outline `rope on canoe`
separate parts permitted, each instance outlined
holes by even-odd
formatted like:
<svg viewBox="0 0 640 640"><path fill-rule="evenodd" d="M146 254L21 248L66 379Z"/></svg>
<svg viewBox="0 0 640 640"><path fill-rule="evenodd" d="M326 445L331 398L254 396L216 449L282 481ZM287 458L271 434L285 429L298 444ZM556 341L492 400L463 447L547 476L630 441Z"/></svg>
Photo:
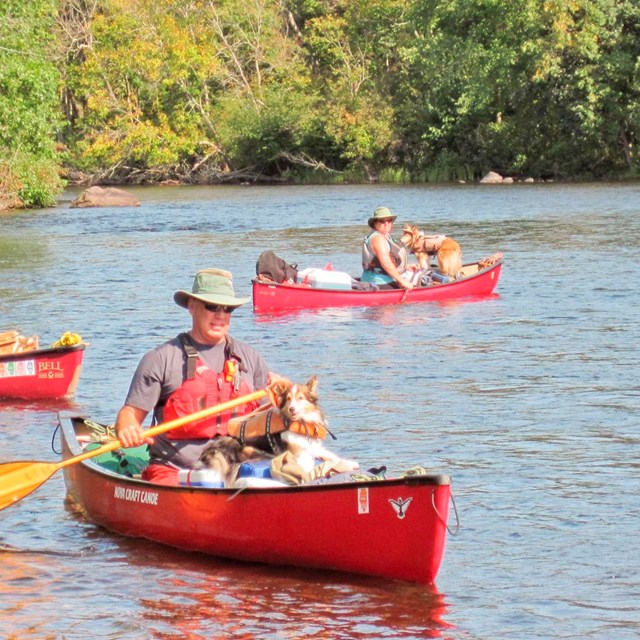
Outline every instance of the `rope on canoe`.
<svg viewBox="0 0 640 640"><path fill-rule="evenodd" d="M66 332L62 334L59 340L52 344L50 348L54 348L68 346L72 346L78 344L82 342L82 338L79 333Z"/></svg>
<svg viewBox="0 0 640 640"><path fill-rule="evenodd" d="M503 258L503 253L499 252L487 257L486 257L479 261L478 266L480 270L484 269L494 264Z"/></svg>
<svg viewBox="0 0 640 640"><path fill-rule="evenodd" d="M442 516L438 510L435 503L435 491L433 491L432 496L432 505L437 515L441 521L445 526L450 535L455 536L458 532L460 528L460 522L455 501L452 492L450 494L450 498L453 506L456 522L455 528L452 530L449 526L447 522Z"/></svg>
<svg viewBox="0 0 640 640"><path fill-rule="evenodd" d="M91 441L103 443L112 440L116 439L116 435L114 425L105 425L86 419L85 418L84 423L91 431Z"/></svg>

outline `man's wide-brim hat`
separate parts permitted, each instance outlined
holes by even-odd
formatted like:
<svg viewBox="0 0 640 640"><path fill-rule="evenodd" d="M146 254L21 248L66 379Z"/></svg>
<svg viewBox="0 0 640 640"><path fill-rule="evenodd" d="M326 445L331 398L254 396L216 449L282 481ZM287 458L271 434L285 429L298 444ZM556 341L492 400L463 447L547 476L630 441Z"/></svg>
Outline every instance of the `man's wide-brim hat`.
<svg viewBox="0 0 640 640"><path fill-rule="evenodd" d="M224 306L238 307L248 302L250 298L244 298L236 297L230 272L218 269L204 269L196 273L191 292L180 290L174 294L174 300L179 306L187 308L189 298L194 298L208 304L216 304Z"/></svg>
<svg viewBox="0 0 640 640"><path fill-rule="evenodd" d="M397 217L396 215L392 214L388 207L380 206L375 209L374 214L368 221L368 225L373 228L376 221L385 220L391 218L394 222Z"/></svg>

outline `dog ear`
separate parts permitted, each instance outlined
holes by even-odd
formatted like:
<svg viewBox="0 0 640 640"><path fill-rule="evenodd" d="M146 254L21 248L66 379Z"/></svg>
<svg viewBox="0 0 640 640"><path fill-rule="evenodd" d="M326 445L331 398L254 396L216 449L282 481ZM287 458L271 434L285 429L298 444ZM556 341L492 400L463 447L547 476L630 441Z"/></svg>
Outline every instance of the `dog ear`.
<svg viewBox="0 0 640 640"><path fill-rule="evenodd" d="M316 375L312 375L307 382L307 386L309 390L310 393L314 399L317 399L317 395L318 379Z"/></svg>
<svg viewBox="0 0 640 640"><path fill-rule="evenodd" d="M267 387L267 389L271 403L275 408L280 408L288 391L292 387L292 382L285 378L278 378Z"/></svg>

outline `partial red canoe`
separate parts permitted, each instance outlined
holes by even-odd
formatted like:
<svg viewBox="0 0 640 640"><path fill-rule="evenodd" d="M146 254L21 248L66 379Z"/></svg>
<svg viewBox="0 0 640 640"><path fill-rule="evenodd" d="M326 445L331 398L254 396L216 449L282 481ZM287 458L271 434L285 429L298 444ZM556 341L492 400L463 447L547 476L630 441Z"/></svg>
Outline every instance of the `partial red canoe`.
<svg viewBox="0 0 640 640"><path fill-rule="evenodd" d="M237 560L335 570L427 584L435 583L444 551L450 496L450 477L440 474L416 475L402 478L264 488L224 489L157 485L106 469L105 461L89 459L64 468L65 483L70 497L92 521L116 533L149 539L170 546ZM82 418L67 418L61 421L62 450L65 460L83 452L81 443L88 440L90 428Z"/></svg>
<svg viewBox="0 0 640 640"><path fill-rule="evenodd" d="M348 290L313 288L303 284L278 284L274 282L257 279L253 279L253 305L255 313L271 313L289 310L311 309L333 307L370 306L419 303L446 300L465 297L483 297L493 293L498 283L503 263L502 258L497 258L486 266L481 262L471 263L464 266L461 278L451 282L415 288L408 292L400 289L369 291Z"/></svg>
<svg viewBox="0 0 640 640"><path fill-rule="evenodd" d="M71 398L74 394L79 380L86 343L80 343L75 345L40 349L19 353L0 356L0 398L8 398L28 400Z"/></svg>

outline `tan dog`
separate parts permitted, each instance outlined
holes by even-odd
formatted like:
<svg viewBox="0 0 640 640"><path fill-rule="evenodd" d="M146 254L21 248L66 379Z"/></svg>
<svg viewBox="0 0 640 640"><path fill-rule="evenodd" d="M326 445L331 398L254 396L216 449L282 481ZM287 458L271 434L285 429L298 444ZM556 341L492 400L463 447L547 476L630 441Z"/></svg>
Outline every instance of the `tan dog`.
<svg viewBox="0 0 640 640"><path fill-rule="evenodd" d="M403 233L400 239L410 252L416 256L422 269L429 269L429 255L435 255L437 259L439 272L455 280L462 269L462 253L460 245L453 239L443 235L426 236L417 226L407 224L403 225Z"/></svg>

